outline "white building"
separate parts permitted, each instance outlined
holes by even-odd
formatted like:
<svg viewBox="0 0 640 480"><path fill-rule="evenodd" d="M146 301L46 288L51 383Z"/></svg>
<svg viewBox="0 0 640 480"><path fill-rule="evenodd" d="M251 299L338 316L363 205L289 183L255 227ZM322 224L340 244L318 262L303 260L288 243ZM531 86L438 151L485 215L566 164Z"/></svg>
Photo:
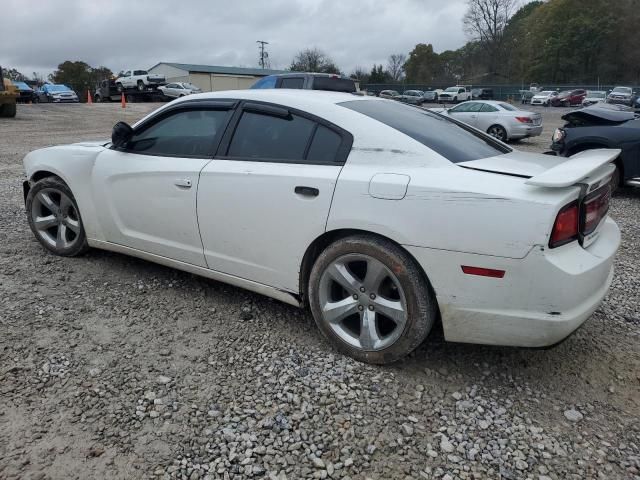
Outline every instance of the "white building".
<svg viewBox="0 0 640 480"><path fill-rule="evenodd" d="M231 90L238 89L247 89L260 78L273 74L284 73L284 71L255 68L231 67L160 62L148 70L151 73L164 75L168 83L175 82L188 82L198 87L204 92L211 91Z"/></svg>

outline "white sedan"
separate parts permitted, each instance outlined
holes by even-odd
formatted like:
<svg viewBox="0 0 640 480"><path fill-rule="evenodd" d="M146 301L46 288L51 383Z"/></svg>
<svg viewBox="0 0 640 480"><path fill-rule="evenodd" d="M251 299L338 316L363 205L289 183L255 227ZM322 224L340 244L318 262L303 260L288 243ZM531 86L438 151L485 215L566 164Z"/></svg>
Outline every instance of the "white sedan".
<svg viewBox="0 0 640 480"><path fill-rule="evenodd" d="M184 82L174 82L157 88L167 97L173 98L177 98L185 96L192 94L201 93L201 89L190 83Z"/></svg>
<svg viewBox="0 0 640 480"><path fill-rule="evenodd" d="M541 135L543 129L541 113L524 111L506 102L482 100L475 100L462 103L448 109L436 108L431 110L458 120L479 129L504 142Z"/></svg>
<svg viewBox="0 0 640 480"><path fill-rule="evenodd" d="M167 104L131 126L121 122L115 125L111 142L86 142L31 151L24 159L26 209L31 230L43 247L57 255L76 256L93 247L127 254L242 287L297 306L309 306L320 330L337 348L359 360L383 364L400 359L420 345L440 318L448 341L535 347L553 344L568 336L598 308L610 285L621 232L608 216L609 184L619 150L589 150L568 159L517 151L477 130L428 111L389 100L331 92L278 90L223 91L191 96Z"/></svg>
<svg viewBox="0 0 640 480"><path fill-rule="evenodd" d="M531 105L538 105L542 106L549 107L552 99L558 95L559 91L542 91L534 94L531 100Z"/></svg>

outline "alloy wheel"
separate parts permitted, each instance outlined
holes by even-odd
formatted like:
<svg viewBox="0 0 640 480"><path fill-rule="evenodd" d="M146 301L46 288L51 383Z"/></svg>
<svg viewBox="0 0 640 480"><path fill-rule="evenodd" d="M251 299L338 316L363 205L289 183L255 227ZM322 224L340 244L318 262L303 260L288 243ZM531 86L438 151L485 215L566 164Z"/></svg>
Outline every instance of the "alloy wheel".
<svg viewBox="0 0 640 480"><path fill-rule="evenodd" d="M496 125L490 127L487 133L493 137L498 139L504 142L508 139L505 137L507 137L506 132L503 127Z"/></svg>
<svg viewBox="0 0 640 480"><path fill-rule="evenodd" d="M65 193L53 188L45 188L38 192L33 199L31 211L32 219L37 235L46 243L57 249L67 249L75 246L80 238L81 228L79 215L72 201Z"/></svg>
<svg viewBox="0 0 640 480"><path fill-rule="evenodd" d="M395 343L402 334L408 319L406 298L396 275L380 261L367 255L359 254L348 254L338 258L326 268L320 279L319 298L323 322L343 341L353 347L366 351L376 351L384 349Z"/></svg>

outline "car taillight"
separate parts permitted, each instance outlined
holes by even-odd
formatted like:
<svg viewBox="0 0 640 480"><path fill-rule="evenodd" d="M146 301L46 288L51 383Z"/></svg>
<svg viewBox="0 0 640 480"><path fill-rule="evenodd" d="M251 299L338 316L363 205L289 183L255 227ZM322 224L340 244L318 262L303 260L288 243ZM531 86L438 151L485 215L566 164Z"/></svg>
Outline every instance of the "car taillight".
<svg viewBox="0 0 640 480"><path fill-rule="evenodd" d="M611 193L610 185L606 183L606 185L591 193L584 199L582 208L581 229L581 233L586 236L594 232L608 211Z"/></svg>
<svg viewBox="0 0 640 480"><path fill-rule="evenodd" d="M522 123L533 123L533 121L531 118L527 117L515 117L517 121L518 121Z"/></svg>
<svg viewBox="0 0 640 480"><path fill-rule="evenodd" d="M573 241L578 238L579 228L579 213L578 202L574 201L561 209L556 218L551 235L549 246L551 248L555 248Z"/></svg>
<svg viewBox="0 0 640 480"><path fill-rule="evenodd" d="M558 143L563 141L566 135L566 133L563 129L559 128L557 128L554 133L552 139L553 143Z"/></svg>

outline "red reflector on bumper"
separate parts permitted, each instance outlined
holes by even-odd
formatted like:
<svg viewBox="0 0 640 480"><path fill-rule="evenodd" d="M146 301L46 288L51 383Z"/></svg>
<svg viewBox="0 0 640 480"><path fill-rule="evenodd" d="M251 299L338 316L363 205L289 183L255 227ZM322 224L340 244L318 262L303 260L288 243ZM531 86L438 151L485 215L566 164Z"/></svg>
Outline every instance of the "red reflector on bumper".
<svg viewBox="0 0 640 480"><path fill-rule="evenodd" d="M491 269L479 267L465 266L461 266L462 270L465 274L482 276L494 278L503 278L505 274L504 270Z"/></svg>

